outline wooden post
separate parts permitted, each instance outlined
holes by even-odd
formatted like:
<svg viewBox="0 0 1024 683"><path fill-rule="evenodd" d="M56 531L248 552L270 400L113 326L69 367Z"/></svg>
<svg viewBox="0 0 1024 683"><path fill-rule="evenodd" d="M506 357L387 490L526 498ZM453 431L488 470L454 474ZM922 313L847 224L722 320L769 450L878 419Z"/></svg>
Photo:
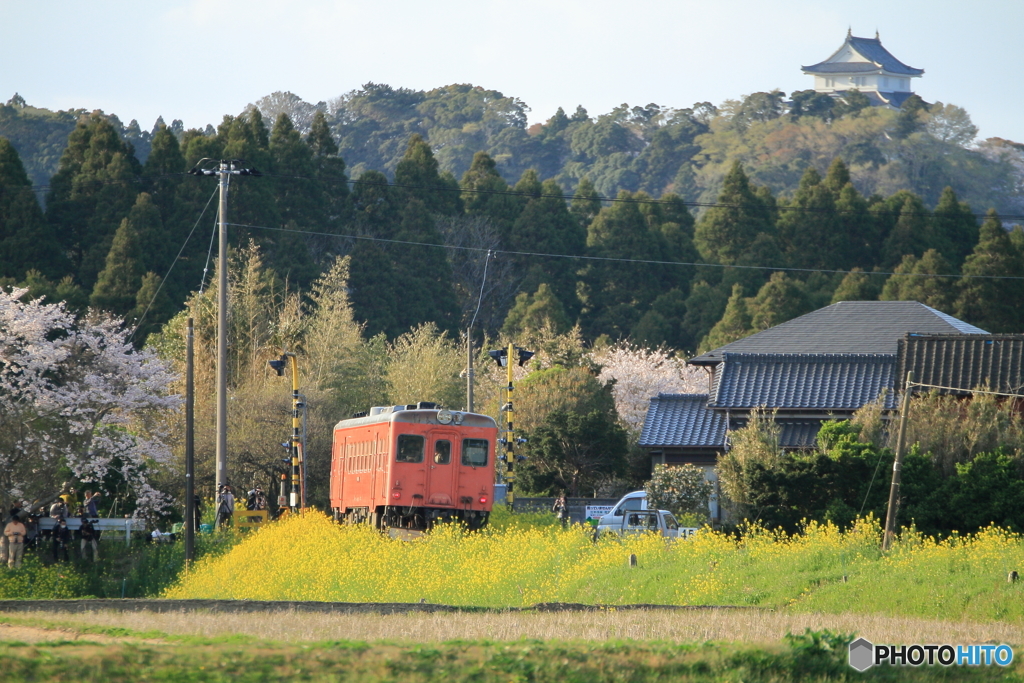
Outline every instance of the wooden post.
<svg viewBox="0 0 1024 683"><path fill-rule="evenodd" d="M887 510L885 529L882 550L888 551L895 533L898 501L901 481L901 471L904 452L904 445L906 434L906 426L909 409L909 403L912 391L913 373L908 371L905 388L902 400L900 420L896 446L891 487Z"/></svg>

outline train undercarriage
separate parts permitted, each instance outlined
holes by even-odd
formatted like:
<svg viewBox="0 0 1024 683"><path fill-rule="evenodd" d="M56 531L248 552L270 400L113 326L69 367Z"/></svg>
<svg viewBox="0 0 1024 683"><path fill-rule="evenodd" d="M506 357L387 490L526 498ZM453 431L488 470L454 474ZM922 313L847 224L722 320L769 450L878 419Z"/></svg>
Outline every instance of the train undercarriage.
<svg viewBox="0 0 1024 683"><path fill-rule="evenodd" d="M462 522L470 530L481 530L488 522L489 512L477 510L413 506L381 506L372 510L366 507L350 509L346 511L335 509L335 520L341 523L354 524L362 524L367 523L382 531L399 529L420 532L427 531L438 523Z"/></svg>

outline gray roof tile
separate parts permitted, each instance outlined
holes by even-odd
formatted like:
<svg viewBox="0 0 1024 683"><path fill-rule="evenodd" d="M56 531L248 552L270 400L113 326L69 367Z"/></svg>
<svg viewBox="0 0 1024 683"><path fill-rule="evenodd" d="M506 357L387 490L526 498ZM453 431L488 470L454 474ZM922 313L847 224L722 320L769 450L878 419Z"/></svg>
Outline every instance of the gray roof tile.
<svg viewBox="0 0 1024 683"><path fill-rule="evenodd" d="M910 335L900 341L896 377L902 388L908 370L913 371L915 382L938 387L951 387L941 393L966 393L985 384L991 390L1006 393L1024 393L1024 335Z"/></svg>
<svg viewBox="0 0 1024 683"><path fill-rule="evenodd" d="M883 46L878 38L865 38L848 35L843 46L848 44L863 57L889 73L916 76L922 75L924 70L908 66L897 59ZM834 71L825 71L824 69L834 68L834 64L826 60L817 64L802 67L803 71L814 73L834 73ZM859 64L855 62L850 64Z"/></svg>
<svg viewBox="0 0 1024 683"><path fill-rule="evenodd" d="M650 447L663 446L706 448L719 448L723 447L727 421L725 414L707 408L708 395L704 394L660 394L651 400L639 442L640 446Z"/></svg>
<svg viewBox="0 0 1024 683"><path fill-rule="evenodd" d="M814 419L808 420L776 419L776 422L780 428L779 439L780 446L785 449L806 449L815 447L817 434L823 421ZM744 419L738 419L730 422L730 432L744 428L748 422Z"/></svg>
<svg viewBox="0 0 1024 683"><path fill-rule="evenodd" d="M896 358L893 354L741 354L725 353L724 362L717 368L715 390L709 402L709 407L723 409L747 409L764 406L770 409L800 409L820 411L852 411L878 398L883 389L892 389Z"/></svg>
<svg viewBox="0 0 1024 683"><path fill-rule="evenodd" d="M827 354L896 354L898 342L906 333L939 334L987 334L983 330L915 301L854 301L833 304L692 358L687 362L699 365L712 365L722 362L724 353Z"/></svg>

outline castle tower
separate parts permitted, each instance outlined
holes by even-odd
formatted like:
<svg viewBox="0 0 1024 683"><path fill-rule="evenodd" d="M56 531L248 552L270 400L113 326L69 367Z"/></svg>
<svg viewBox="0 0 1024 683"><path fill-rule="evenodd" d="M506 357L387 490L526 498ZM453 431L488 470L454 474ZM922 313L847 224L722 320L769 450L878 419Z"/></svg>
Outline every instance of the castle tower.
<svg viewBox="0 0 1024 683"><path fill-rule="evenodd" d="M908 66L897 59L882 46L877 31L874 39L853 36L849 30L843 45L827 59L814 65L802 67L803 73L815 76L814 91L832 95L855 89L868 96L874 106L886 106L898 109L906 99L912 95L911 79L920 77L925 70Z"/></svg>

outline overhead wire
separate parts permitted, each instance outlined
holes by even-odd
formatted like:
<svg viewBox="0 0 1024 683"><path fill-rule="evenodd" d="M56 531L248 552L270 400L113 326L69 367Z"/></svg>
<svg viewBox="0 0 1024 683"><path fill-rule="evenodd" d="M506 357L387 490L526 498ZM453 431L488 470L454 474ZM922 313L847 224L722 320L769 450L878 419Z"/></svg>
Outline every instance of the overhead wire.
<svg viewBox="0 0 1024 683"><path fill-rule="evenodd" d="M216 188L208 200L195 224L182 244L177 254L168 268L156 291L140 317L136 322L135 326L128 338L127 341L131 341L141 326L157 297L162 290L176 263L177 263L189 241L199 224L218 190Z"/></svg>
<svg viewBox="0 0 1024 683"><path fill-rule="evenodd" d="M732 203L689 201L681 199L656 199L652 197L611 197L599 195L585 195L565 193L538 193L511 189L497 190L439 185L421 185L391 182L384 183L344 178L317 177L285 174L263 173L261 178L286 179L339 183L355 186L362 185L422 191L485 195L508 196L522 198L553 198L568 201L576 199L606 203L621 203L682 206L701 209L716 208L745 209L745 205ZM845 210L795 206L787 203L766 208L770 212L797 212L813 214L842 215L862 215L898 217L902 215L929 218L942 218L931 211L882 211L876 206ZM158 175L126 179L82 181L84 185L104 185L136 183L171 177L185 177L188 173L166 173ZM1024 222L1024 214L997 214L993 216L1001 221L1014 222ZM51 189L53 185L34 185L30 187L34 193ZM970 213L977 220L988 218L989 213Z"/></svg>
<svg viewBox="0 0 1024 683"><path fill-rule="evenodd" d="M900 273L893 271L877 271L801 268L774 266L763 266L640 259L567 254L489 249L495 255L502 254L513 256L572 259L586 261L611 262L650 265L698 267L703 268L734 269L780 272L824 273L829 274L859 274L877 276L899 276L956 279L964 279L1024 280L1024 276L969 275L920 273ZM360 240L410 246L470 251L489 251L483 247L462 246L375 237L365 235L343 234L236 223L228 223L234 227L283 232L343 239Z"/></svg>

